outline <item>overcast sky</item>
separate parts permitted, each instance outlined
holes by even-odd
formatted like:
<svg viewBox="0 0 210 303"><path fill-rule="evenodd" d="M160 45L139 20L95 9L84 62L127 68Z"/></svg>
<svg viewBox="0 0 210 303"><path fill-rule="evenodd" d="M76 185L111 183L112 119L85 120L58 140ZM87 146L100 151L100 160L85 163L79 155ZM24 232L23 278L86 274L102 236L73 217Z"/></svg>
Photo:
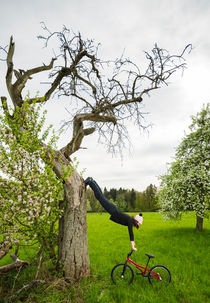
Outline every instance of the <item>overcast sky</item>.
<svg viewBox="0 0 210 303"><path fill-rule="evenodd" d="M92 176L103 187L127 188L139 190L143 190L150 184L159 185L158 176L166 172L166 164L172 161L175 151L191 121L191 116L201 110L203 104L209 102L210 94L209 88L210 74L210 0L204 0L105 0L38 0L34 1L26 0L12 0L8 1L0 0L0 46L7 46L10 36L13 35L16 45L14 60L15 67L26 69L38 66L44 62L48 63L53 55L51 49L43 49L41 43L36 37L42 33L40 24L43 20L52 31L60 31L63 25L76 31L80 31L82 36L94 39L96 43L101 43L100 54L106 59L114 59L120 56L125 50L125 56L130 58L140 66L145 63L143 54L144 50L150 51L155 43L173 53L180 53L188 43L192 43L193 51L186 56L188 67L183 76L180 73L170 80L170 85L152 93L150 98L145 98L143 112L150 112L146 117L146 124L154 124L147 132L141 133L133 125L129 126L132 146L123 152L123 160L120 156L114 157L106 152L103 145L97 145L97 136L93 135L86 138L82 145L88 148L75 154L80 164L79 170L86 169L83 177ZM68 107L68 99L58 101L55 99L48 102L48 122L54 124L57 129L64 118L69 119L64 107ZM0 95L7 95L4 82L6 69L3 62L0 62ZM32 93L43 89L38 82L31 82L28 88ZM70 132L65 132L59 143L60 147L65 144L71 136Z"/></svg>

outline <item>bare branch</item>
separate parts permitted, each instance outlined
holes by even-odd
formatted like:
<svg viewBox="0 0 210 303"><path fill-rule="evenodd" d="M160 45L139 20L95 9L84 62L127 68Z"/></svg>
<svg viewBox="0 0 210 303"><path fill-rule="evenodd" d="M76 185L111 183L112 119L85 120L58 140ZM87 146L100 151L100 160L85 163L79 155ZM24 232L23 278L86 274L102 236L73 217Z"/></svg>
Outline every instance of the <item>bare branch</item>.
<svg viewBox="0 0 210 303"><path fill-rule="evenodd" d="M58 88L61 83L62 79L68 76L70 76L73 71L76 72L75 68L76 66L79 62L86 54L86 52L84 51L81 52L76 55L74 62L72 64L69 68L64 67L59 71L57 76L53 82L52 81L51 88L45 93L44 98L45 101L49 100L49 99L54 91Z"/></svg>
<svg viewBox="0 0 210 303"><path fill-rule="evenodd" d="M118 107L122 105L127 105L132 103L141 102L143 101L141 100L143 100L141 96L136 98L130 99L126 99L119 101L115 103L112 103L106 106L104 106L103 110L105 110L109 108L109 107L114 108Z"/></svg>
<svg viewBox="0 0 210 303"><path fill-rule="evenodd" d="M7 56L7 69L6 80L7 88L12 98L12 91L11 93L12 83L13 66L13 58L15 46L15 43L13 42L13 38L11 35L10 41L9 48Z"/></svg>
<svg viewBox="0 0 210 303"><path fill-rule="evenodd" d="M15 90L16 90L20 93L21 93L27 81L28 80L32 77L30 76L44 71L51 70L53 67L54 61L57 59L53 58L50 63L49 65L44 65L25 71L22 70L23 72L24 73L20 74L17 80L14 84L13 86Z"/></svg>
<svg viewBox="0 0 210 303"><path fill-rule="evenodd" d="M6 50L8 46L4 47L1 47L0 45L0 51L2 51L6 54L6 58L5 59L1 58L0 57L0 61L6 61L7 59L7 54L8 54L7 50Z"/></svg>
<svg viewBox="0 0 210 303"><path fill-rule="evenodd" d="M108 116L104 116L93 114L79 114L74 117L74 121L73 134L71 141L63 148L60 150L64 153L66 157L68 157L73 153L75 152L80 148L82 141L85 135L86 136L91 134L95 131L95 127L84 129L83 122L85 121L104 122L110 122L116 124L116 120L114 117Z"/></svg>

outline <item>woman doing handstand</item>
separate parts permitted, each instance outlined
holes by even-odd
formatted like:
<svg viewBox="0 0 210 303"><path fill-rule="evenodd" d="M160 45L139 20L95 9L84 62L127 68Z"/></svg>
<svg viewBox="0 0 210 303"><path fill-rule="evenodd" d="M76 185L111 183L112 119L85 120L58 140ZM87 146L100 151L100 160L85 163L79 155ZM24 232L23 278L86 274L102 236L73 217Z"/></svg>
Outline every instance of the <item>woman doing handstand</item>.
<svg viewBox="0 0 210 303"><path fill-rule="evenodd" d="M128 226L128 228L132 249L132 250L136 251L135 244L134 240L133 227L134 226L138 229L141 224L142 224L143 220L142 214L137 215L133 217L131 217L128 215L119 211L118 208L107 199L106 199L101 190L98 184L90 177L88 177L85 181L86 186L89 185L94 192L96 198L100 203L105 210L111 215L110 220L114 221L116 223L123 225Z"/></svg>

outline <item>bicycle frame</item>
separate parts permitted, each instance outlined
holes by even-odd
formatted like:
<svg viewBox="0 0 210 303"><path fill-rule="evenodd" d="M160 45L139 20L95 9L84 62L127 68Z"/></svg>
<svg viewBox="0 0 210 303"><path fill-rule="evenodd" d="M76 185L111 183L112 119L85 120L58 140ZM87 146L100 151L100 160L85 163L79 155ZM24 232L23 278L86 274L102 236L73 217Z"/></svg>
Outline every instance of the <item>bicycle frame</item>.
<svg viewBox="0 0 210 303"><path fill-rule="evenodd" d="M140 265L136 263L128 257L127 256L125 264L129 263L136 267L140 272L141 270L141 273L138 273L136 274L140 274L144 277L148 277L149 275L150 274L151 274L153 278L157 279L161 279L160 275L159 274L152 271L152 272L146 267ZM148 259L147 266L149 262L149 261ZM145 273L148 272L148 274Z"/></svg>

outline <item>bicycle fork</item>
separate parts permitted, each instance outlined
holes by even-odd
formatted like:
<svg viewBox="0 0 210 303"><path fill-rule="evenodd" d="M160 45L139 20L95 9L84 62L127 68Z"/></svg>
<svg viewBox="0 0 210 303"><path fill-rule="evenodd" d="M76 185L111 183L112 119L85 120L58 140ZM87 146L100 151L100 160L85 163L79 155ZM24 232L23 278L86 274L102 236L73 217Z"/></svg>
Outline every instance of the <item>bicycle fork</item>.
<svg viewBox="0 0 210 303"><path fill-rule="evenodd" d="M127 260L124 264L122 273L121 274L121 279L124 279L124 275L126 270Z"/></svg>

